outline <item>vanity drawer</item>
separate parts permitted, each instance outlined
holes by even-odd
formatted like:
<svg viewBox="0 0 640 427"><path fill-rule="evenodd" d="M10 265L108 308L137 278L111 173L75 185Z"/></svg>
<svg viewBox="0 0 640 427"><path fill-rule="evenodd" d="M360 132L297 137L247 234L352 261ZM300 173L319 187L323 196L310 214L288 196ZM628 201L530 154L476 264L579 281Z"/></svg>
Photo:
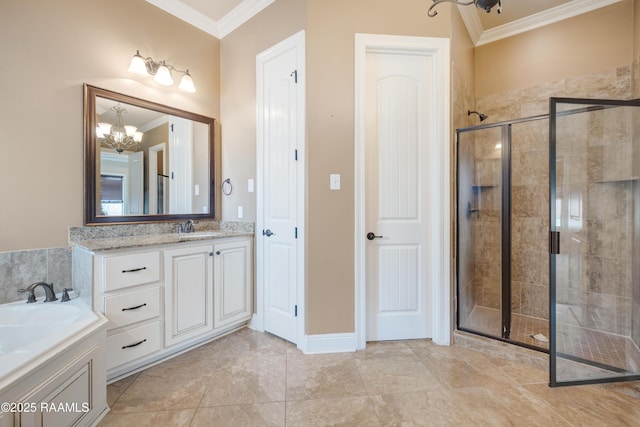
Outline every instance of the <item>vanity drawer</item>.
<svg viewBox="0 0 640 427"><path fill-rule="evenodd" d="M126 287L159 281L160 279L160 254L157 250L152 252L135 253L113 256L104 258L104 291L110 291L120 289Z"/></svg>
<svg viewBox="0 0 640 427"><path fill-rule="evenodd" d="M147 324L120 332L107 337L107 370L121 365L152 353L161 349L161 333L160 320Z"/></svg>
<svg viewBox="0 0 640 427"><path fill-rule="evenodd" d="M138 322L159 316L160 312L160 287L154 287L152 288L105 297L104 302L104 312L110 322L109 327L111 329L129 325Z"/></svg>

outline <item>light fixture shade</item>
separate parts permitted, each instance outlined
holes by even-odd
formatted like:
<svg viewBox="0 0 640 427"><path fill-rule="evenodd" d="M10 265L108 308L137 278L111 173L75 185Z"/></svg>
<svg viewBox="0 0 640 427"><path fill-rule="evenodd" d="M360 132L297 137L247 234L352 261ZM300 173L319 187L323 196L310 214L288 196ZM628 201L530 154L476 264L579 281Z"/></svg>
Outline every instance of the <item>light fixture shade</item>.
<svg viewBox="0 0 640 427"><path fill-rule="evenodd" d="M137 130L137 127L135 126L129 125L125 125L124 127L127 136L132 137L134 136Z"/></svg>
<svg viewBox="0 0 640 427"><path fill-rule="evenodd" d="M154 80L158 83L162 85L169 86L173 84L173 80L169 69L163 60L160 64L154 77Z"/></svg>
<svg viewBox="0 0 640 427"><path fill-rule="evenodd" d="M143 132L137 130L133 136L133 140L138 143L142 141L143 136Z"/></svg>
<svg viewBox="0 0 640 427"><path fill-rule="evenodd" d="M181 90L192 93L196 92L196 90L192 79L188 71L188 69L185 74L184 74L178 87Z"/></svg>
<svg viewBox="0 0 640 427"><path fill-rule="evenodd" d="M145 59L139 54L138 50L135 55L132 57L130 65L128 71L138 74L144 75L148 75Z"/></svg>
<svg viewBox="0 0 640 427"><path fill-rule="evenodd" d="M103 137L111 133L111 124L107 123L98 123L97 130L98 137Z"/></svg>

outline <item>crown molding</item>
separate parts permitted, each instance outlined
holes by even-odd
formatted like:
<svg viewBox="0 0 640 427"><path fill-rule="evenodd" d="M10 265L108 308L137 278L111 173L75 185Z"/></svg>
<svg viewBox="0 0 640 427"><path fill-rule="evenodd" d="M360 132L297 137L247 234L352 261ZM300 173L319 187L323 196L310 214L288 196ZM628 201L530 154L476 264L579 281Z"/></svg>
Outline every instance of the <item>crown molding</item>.
<svg viewBox="0 0 640 427"><path fill-rule="evenodd" d="M243 1L218 21L212 19L179 1L175 0L145 0L149 3L165 11L215 37L221 39L239 27L261 11L276 0L245 0Z"/></svg>
<svg viewBox="0 0 640 427"><path fill-rule="evenodd" d="M458 5L457 7L463 21L467 29L469 35L473 44L476 45L482 35L483 31L483 27L477 12L477 8L473 7L469 7Z"/></svg>
<svg viewBox="0 0 640 427"><path fill-rule="evenodd" d="M276 0L245 0L233 9L218 21L218 26L220 38L223 38L256 15Z"/></svg>
<svg viewBox="0 0 640 427"><path fill-rule="evenodd" d="M218 22L212 19L190 7L179 1L173 0L145 0L149 3L167 12L205 32L217 38L220 38L220 34Z"/></svg>
<svg viewBox="0 0 640 427"><path fill-rule="evenodd" d="M475 45L478 46L489 43L525 32L567 19L619 2L623 0L575 0L558 6L512 22L482 32ZM467 27L471 36L471 30Z"/></svg>

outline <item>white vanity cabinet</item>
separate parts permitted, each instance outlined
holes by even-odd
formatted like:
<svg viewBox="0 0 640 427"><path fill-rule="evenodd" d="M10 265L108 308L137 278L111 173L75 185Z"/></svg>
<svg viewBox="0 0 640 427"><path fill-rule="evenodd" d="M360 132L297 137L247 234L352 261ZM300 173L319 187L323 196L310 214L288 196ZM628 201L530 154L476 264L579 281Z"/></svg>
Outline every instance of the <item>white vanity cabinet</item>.
<svg viewBox="0 0 640 427"><path fill-rule="evenodd" d="M252 269L252 241L248 239L240 239L236 240L215 243L213 248L214 256L214 298L215 308L214 327L223 328L232 324L250 319L252 312L252 284L253 280Z"/></svg>
<svg viewBox="0 0 640 427"><path fill-rule="evenodd" d="M208 244L164 250L165 288L165 345L170 346L213 330L213 244Z"/></svg>
<svg viewBox="0 0 640 427"><path fill-rule="evenodd" d="M106 363L108 380L119 379L148 365L190 348L245 325L252 315L253 279L253 238L247 235L156 244L124 249L95 250L89 254L93 265L93 309L104 313L108 319Z"/></svg>

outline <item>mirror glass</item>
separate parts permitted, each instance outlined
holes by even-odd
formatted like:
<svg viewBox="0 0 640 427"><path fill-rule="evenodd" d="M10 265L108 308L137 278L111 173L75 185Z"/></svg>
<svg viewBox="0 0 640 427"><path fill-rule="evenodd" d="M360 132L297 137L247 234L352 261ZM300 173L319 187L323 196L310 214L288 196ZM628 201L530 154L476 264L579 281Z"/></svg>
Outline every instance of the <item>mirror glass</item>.
<svg viewBox="0 0 640 427"><path fill-rule="evenodd" d="M215 181L213 152L214 119L113 92L85 85L85 196L86 201L85 224L136 222L207 218L215 218L214 197Z"/></svg>

